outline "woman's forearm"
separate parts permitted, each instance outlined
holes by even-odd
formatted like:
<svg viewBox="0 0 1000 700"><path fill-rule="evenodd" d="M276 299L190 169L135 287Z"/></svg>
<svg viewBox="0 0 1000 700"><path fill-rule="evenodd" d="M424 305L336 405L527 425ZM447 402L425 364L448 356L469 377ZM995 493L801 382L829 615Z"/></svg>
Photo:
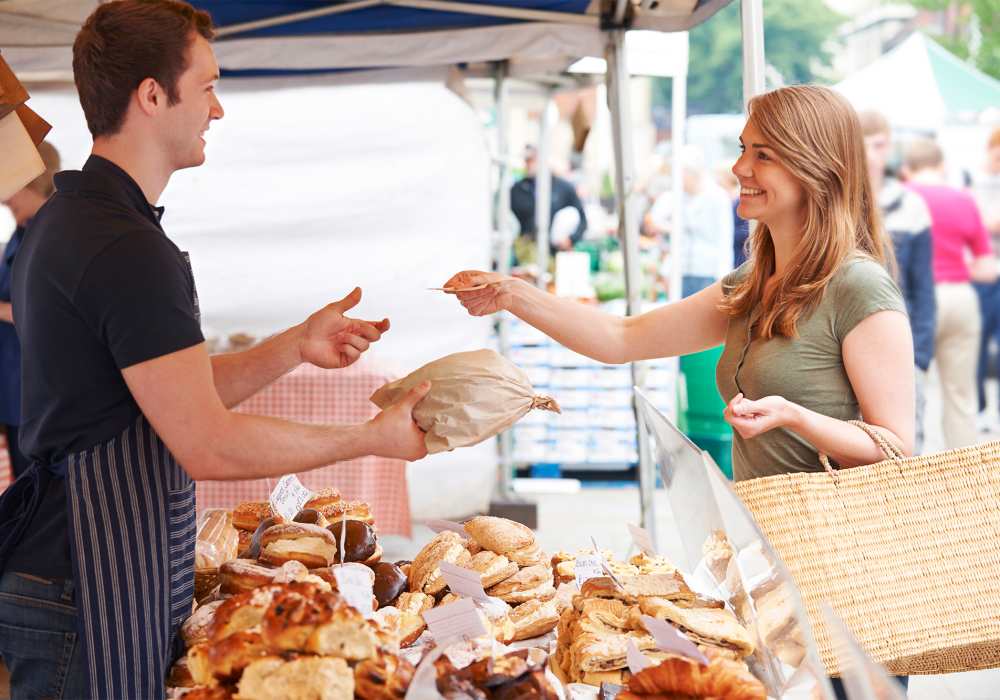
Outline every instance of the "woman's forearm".
<svg viewBox="0 0 1000 700"><path fill-rule="evenodd" d="M13 324L12 307L11 303L5 302L0 302L0 321Z"/></svg>
<svg viewBox="0 0 1000 700"><path fill-rule="evenodd" d="M799 435L842 467L852 467L876 463L887 458L881 449L864 430L848 423L804 408L788 401L787 416L781 423ZM912 447L888 429L875 425L871 426L902 451L906 456L910 456Z"/></svg>
<svg viewBox="0 0 1000 700"><path fill-rule="evenodd" d="M510 308L511 313L564 346L582 355L606 364L621 364L631 360L625 344L625 325L623 319L606 312L544 292L522 280L512 283L513 302Z"/></svg>

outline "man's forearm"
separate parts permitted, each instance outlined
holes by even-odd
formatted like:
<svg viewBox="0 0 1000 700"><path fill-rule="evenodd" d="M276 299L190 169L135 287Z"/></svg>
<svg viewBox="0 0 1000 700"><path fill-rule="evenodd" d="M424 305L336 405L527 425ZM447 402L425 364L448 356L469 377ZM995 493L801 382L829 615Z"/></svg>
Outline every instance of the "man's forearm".
<svg viewBox="0 0 1000 700"><path fill-rule="evenodd" d="M13 324L12 307L11 303L5 302L0 302L0 321Z"/></svg>
<svg viewBox="0 0 1000 700"><path fill-rule="evenodd" d="M275 418L255 415L230 414L213 441L204 443L202 448L192 455L175 455L192 477L199 480L237 480L275 477L290 473L307 471L334 463L386 451L389 445L376 445L371 424L347 426L313 425L300 424Z"/></svg>
<svg viewBox="0 0 1000 700"><path fill-rule="evenodd" d="M259 345L239 353L216 355L211 358L213 377L216 390L226 408L232 409L259 392L296 367L301 363L298 341L299 328L295 327L284 332Z"/></svg>

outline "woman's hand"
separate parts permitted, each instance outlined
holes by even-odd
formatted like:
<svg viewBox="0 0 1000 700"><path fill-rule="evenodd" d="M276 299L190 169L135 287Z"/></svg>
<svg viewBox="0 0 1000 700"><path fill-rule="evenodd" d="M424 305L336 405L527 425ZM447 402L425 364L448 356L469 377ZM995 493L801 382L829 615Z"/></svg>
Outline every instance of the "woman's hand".
<svg viewBox="0 0 1000 700"><path fill-rule="evenodd" d="M512 286L518 282L517 278L510 277L499 273L489 273L478 271L464 271L457 274L445 283L444 287L457 289L489 285L481 289L465 292L446 292L455 295L472 316L482 316L492 314L502 310L510 310L514 297ZM503 285L491 286L501 281Z"/></svg>
<svg viewBox="0 0 1000 700"><path fill-rule="evenodd" d="M739 393L732 400L724 411L725 420L732 425L743 438L751 438L772 429L779 427L787 427L792 420L793 404L779 396L769 396L756 401L746 400L743 394Z"/></svg>

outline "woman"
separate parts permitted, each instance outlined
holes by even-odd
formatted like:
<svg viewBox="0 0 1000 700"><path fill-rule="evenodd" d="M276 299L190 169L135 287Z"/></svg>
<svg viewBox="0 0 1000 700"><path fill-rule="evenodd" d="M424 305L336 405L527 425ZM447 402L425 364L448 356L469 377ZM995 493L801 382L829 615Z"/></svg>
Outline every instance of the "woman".
<svg viewBox="0 0 1000 700"><path fill-rule="evenodd" d="M506 309L570 349L609 364L693 353L726 343L717 368L717 386L726 403L725 418L734 427L733 464L737 481L781 473L822 470L817 454L822 451L843 468L873 463L885 458L868 434L845 421L862 418L908 455L912 454L914 431L913 346L903 298L890 275L893 256L879 219L868 178L863 138L856 112L840 94L818 86L793 86L752 98L749 119L741 137L743 153L732 170L741 182L739 216L759 222L752 236L750 261L719 282L686 299L636 317L621 318L541 292L527 284L495 273L461 272L444 285L459 289L509 279L509 284L456 294L471 315L479 316Z"/></svg>

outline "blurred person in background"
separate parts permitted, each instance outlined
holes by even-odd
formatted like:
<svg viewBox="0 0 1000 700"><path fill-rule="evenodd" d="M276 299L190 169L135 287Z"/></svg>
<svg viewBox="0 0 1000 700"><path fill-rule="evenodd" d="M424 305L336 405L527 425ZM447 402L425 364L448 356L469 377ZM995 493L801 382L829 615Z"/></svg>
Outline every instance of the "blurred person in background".
<svg viewBox="0 0 1000 700"><path fill-rule="evenodd" d="M37 148L45 166L45 172L1 204L9 208L15 220L16 227L9 240L0 263L0 420L6 435L12 470L15 478L27 470L32 462L21 453L18 437L20 422L21 384L21 349L13 322L11 299L11 272L15 256L23 240L25 232L32 218L55 191L53 176L60 168L60 156L52 145L43 141Z"/></svg>
<svg viewBox="0 0 1000 700"><path fill-rule="evenodd" d="M734 231L732 204L729 193L714 181L705 177L704 155L698 147L689 145L683 148L684 208L683 214L684 236L681 248L684 259L684 275L682 281L682 297L686 298L709 287L734 269L733 249Z"/></svg>
<svg viewBox="0 0 1000 700"><path fill-rule="evenodd" d="M553 174L551 180L551 200L549 238L552 253L572 250L575 243L581 239L587 228L587 221L582 203L573 184ZM525 151L525 164L526 176L511 187L511 209L520 224L522 237L529 237L531 241L536 240L535 198L536 194L537 150L532 146L528 146ZM522 251L525 246L521 245L516 248Z"/></svg>
<svg viewBox="0 0 1000 700"><path fill-rule="evenodd" d="M991 132L988 142L985 160L980 168L973 170L970 174L970 187L980 209L984 223L992 238L994 251L1000 251L1000 126ZM986 415L985 375L989 359L989 349L991 338L1000 343L1000 281L989 284L976 282L974 286L979 296L983 323L981 338L977 380L980 416L979 423L980 430L988 430L990 422Z"/></svg>
<svg viewBox="0 0 1000 700"><path fill-rule="evenodd" d="M934 139L921 139L908 144L903 169L907 187L924 198L930 212L933 249L933 264L937 310L936 357L942 385L944 437L949 449L975 444L977 407L976 380L982 322L978 296L971 282L992 284L997 278L997 269L990 238L972 194L947 185L944 154ZM971 253L971 262L966 262L966 253Z"/></svg>
<svg viewBox="0 0 1000 700"><path fill-rule="evenodd" d="M936 305L932 259L931 220L930 213L921 196L903 186L898 180L887 175L887 163L890 151L890 125L883 115L871 110L858 112L865 141L868 168L874 196L882 214L884 226L891 237L898 269L898 284L903 295L913 337L915 370L916 412L914 454L920 454L923 440L923 416L926 402L924 392L925 375L934 354Z"/></svg>
<svg viewBox="0 0 1000 700"><path fill-rule="evenodd" d="M740 267L746 260L746 243L749 237L749 222L738 215L738 211L740 191L739 181L732 170L736 160L725 160L717 164L715 173L718 185L727 191L732 202L732 207L734 230L733 246L734 256L734 268Z"/></svg>

